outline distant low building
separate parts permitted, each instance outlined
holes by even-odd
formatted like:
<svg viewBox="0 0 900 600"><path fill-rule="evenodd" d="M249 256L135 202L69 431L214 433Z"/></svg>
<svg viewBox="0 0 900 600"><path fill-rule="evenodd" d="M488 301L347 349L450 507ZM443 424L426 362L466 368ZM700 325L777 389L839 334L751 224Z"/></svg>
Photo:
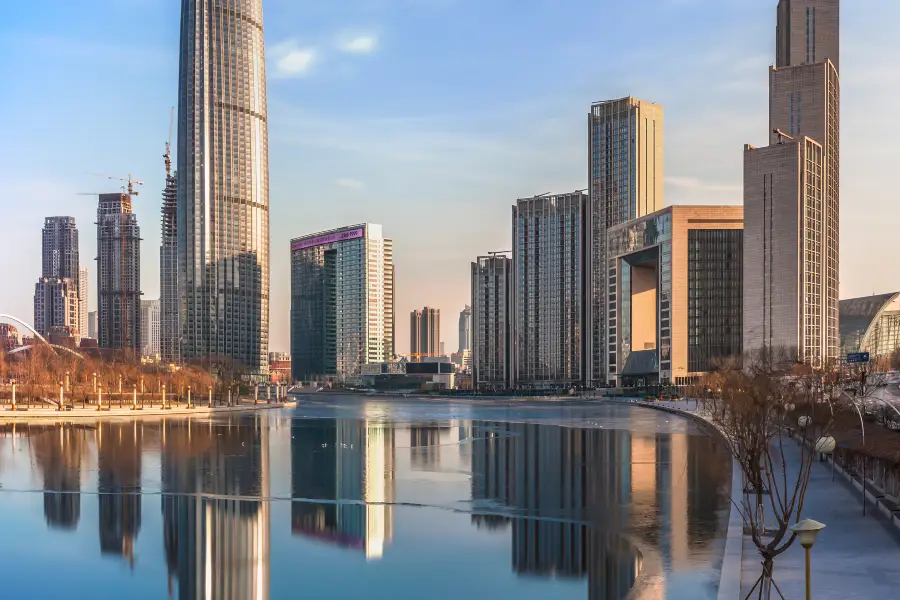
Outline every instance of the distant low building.
<svg viewBox="0 0 900 600"><path fill-rule="evenodd" d="M269 361L269 371L270 381L273 383L287 383L291 382L291 362L289 354L287 360L281 360Z"/></svg>
<svg viewBox="0 0 900 600"><path fill-rule="evenodd" d="M0 349L4 350L8 352L20 346L21 342L21 337L16 327L10 324L4 323L0 323Z"/></svg>
<svg viewBox="0 0 900 600"><path fill-rule="evenodd" d="M853 299L841 300L839 304L841 350L844 357L849 353L868 352L872 359L891 356L900 346L900 292L895 292Z"/></svg>

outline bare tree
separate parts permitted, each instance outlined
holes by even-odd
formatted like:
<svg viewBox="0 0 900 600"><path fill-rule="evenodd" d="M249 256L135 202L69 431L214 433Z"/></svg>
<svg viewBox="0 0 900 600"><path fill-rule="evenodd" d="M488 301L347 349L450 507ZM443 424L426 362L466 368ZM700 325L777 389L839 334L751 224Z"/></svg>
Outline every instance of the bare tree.
<svg viewBox="0 0 900 600"><path fill-rule="evenodd" d="M790 548L797 535L789 530L792 523L800 520L815 453L806 430L816 412L827 414L830 410L821 404L825 385L825 372L791 361L791 352L766 351L743 358L743 368L725 368L707 376L692 393L701 400L703 414L724 434L729 452L740 469L745 484L743 490L732 490L732 500L762 560L762 572L747 597L770 598L772 587L784 598L773 578L775 559ZM792 438L796 429L801 437L799 462L789 463L785 453L787 445L797 444Z"/></svg>

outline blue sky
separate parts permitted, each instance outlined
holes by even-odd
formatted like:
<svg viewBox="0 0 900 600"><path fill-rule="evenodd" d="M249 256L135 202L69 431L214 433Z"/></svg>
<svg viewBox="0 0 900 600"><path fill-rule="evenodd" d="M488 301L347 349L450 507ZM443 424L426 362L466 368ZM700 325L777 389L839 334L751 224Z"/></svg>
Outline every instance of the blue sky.
<svg viewBox="0 0 900 600"><path fill-rule="evenodd" d="M455 351L457 313L469 301L468 264L479 253L510 248L510 207L516 197L586 188L586 114L592 101L632 95L666 106L666 204L740 204L742 145L767 143L767 68L774 54L774 0L264 0L268 71L272 242L271 349L289 349L289 238L327 228L364 221L382 223L396 244L398 351L408 348L407 312L426 304L443 310L442 339ZM80 225L82 262L93 269L95 199L78 193L116 190L88 172L134 176L146 182L136 206L143 233L142 285L146 298L158 297L159 204L170 109L176 100L179 0L35 0L7 4L0 25L0 116L0 207L6 251L0 258L0 310L31 320L33 285L40 271L40 231L45 215L74 215ZM847 297L900 289L895 246L898 200L892 173L898 160L900 73L895 25L900 19L900 4L893 0L853 0L842 8L842 160L841 295Z"/></svg>

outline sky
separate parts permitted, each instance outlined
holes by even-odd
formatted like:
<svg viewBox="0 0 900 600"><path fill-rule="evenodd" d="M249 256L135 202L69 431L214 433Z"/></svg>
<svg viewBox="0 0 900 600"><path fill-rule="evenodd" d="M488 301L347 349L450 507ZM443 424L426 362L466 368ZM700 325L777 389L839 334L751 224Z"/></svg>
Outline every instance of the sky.
<svg viewBox="0 0 900 600"><path fill-rule="evenodd" d="M397 351L408 351L408 312L425 304L442 310L442 339L455 352L458 313L469 300L469 264L480 253L510 249L511 207L517 197L587 188L587 115L591 102L631 95L665 105L665 204L741 204L743 144L767 144L768 67L774 60L775 0L263 0L268 73L271 243L270 350L289 351L289 239L325 229L367 221L383 224L386 236L395 239ZM87 173L134 177L145 182L134 205L142 230L142 288L146 299L158 298L160 207L171 106L176 104L179 0L33 0L6 4L0 24L0 242L0 312L32 320L34 283L40 274L41 226L46 215L74 215L80 228L81 263L91 267L91 310L95 310L96 197L85 195L117 190L115 183ZM900 154L900 72L895 24L900 21L900 4L894 0L851 0L842 4L841 298L900 290L896 244L899 201L893 176Z"/></svg>

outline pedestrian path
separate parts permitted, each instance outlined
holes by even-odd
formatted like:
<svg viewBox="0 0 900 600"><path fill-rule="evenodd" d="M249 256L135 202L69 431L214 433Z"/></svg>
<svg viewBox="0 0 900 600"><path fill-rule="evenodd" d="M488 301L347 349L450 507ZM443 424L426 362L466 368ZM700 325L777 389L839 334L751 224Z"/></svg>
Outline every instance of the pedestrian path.
<svg viewBox="0 0 900 600"><path fill-rule="evenodd" d="M819 535L812 550L812 597L816 600L867 600L875 598L900 598L900 531L870 506L867 516L863 515L861 493L839 475L833 482L830 463L816 462L813 466L801 518L810 518L827 525ZM803 547L796 540L792 547L776 559L774 570L775 581L787 600L805 599L805 564ZM755 546L749 536L744 536L741 564L741 600L747 595L762 570L760 558ZM694 414L697 407L693 401L667 402L663 401L644 405ZM799 465L801 452L799 444L785 444L784 453L788 465Z"/></svg>

